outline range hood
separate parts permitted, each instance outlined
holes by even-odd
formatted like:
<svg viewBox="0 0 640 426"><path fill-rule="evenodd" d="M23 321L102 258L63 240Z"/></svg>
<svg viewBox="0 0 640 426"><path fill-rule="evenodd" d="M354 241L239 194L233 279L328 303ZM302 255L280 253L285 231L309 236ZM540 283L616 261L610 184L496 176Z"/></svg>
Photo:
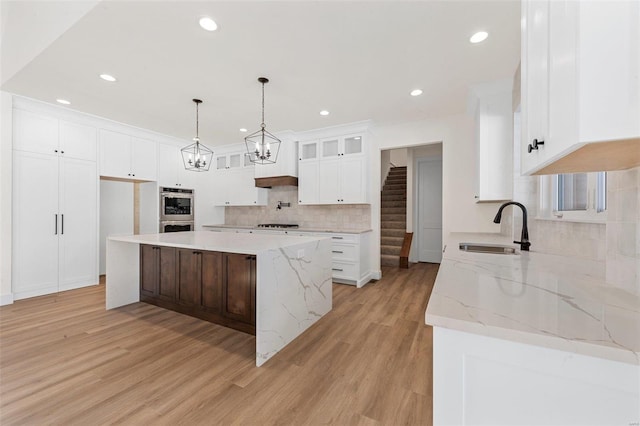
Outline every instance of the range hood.
<svg viewBox="0 0 640 426"><path fill-rule="evenodd" d="M262 188L270 188L276 186L298 186L298 178L294 176L274 176L270 177L265 177L255 178L255 186Z"/></svg>

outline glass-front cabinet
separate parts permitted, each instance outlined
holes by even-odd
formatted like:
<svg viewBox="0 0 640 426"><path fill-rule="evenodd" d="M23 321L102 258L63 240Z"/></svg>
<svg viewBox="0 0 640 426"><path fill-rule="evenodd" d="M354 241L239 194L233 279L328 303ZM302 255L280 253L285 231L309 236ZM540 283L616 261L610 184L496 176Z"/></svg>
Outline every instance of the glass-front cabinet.
<svg viewBox="0 0 640 426"><path fill-rule="evenodd" d="M299 204L365 204L369 202L368 197L366 158L364 154L363 134L350 134L348 135L323 138L316 141L300 142L299 169Z"/></svg>

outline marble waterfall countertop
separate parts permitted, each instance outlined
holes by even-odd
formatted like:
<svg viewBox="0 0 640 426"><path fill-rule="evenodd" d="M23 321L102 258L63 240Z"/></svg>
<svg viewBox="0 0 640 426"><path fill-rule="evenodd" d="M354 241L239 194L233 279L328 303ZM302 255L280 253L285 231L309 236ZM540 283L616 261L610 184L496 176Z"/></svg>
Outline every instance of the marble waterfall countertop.
<svg viewBox="0 0 640 426"><path fill-rule="evenodd" d="M297 236L201 231L125 236L112 236L107 239L106 262L106 308L111 309L140 301L140 244L144 244L201 250L256 255L256 365L260 366L321 318L332 309L332 283L331 238L321 236Z"/></svg>
<svg viewBox="0 0 640 426"><path fill-rule="evenodd" d="M236 225L231 225L219 224L217 225L203 225L203 228L220 229L225 229L246 230L253 231L251 230L272 231L304 232L313 233L333 233L356 234L361 234L371 232L373 229L362 229L358 230L352 229L340 229L342 230L334 229L332 230L328 229L312 228L274 228L254 226Z"/></svg>
<svg viewBox="0 0 640 426"><path fill-rule="evenodd" d="M207 231L193 231L189 232L181 232L116 236L109 236L110 240L143 244L161 245L173 247L246 254L255 255L264 250L274 249L297 245L303 243L316 241L319 237L311 237L278 235L215 233Z"/></svg>
<svg viewBox="0 0 640 426"><path fill-rule="evenodd" d="M474 253L459 250L459 242L503 244L516 247L511 240L495 234L473 234L453 233L447 240L443 258L425 314L425 322L430 325L607 359L640 365L640 296L605 284L605 263L583 259L535 252L535 241L531 242L533 251L510 255Z"/></svg>

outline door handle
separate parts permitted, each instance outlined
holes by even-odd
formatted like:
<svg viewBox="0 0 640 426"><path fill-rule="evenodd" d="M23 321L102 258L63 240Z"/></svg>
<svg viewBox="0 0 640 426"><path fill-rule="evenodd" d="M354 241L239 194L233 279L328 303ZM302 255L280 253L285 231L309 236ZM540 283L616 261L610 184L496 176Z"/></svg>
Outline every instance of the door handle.
<svg viewBox="0 0 640 426"><path fill-rule="evenodd" d="M54 235L57 235L58 233L58 215L56 214L54 214L55 218L54 217L55 225L55 230Z"/></svg>
<svg viewBox="0 0 640 426"><path fill-rule="evenodd" d="M65 234L64 233L64 214L61 214L61 235Z"/></svg>

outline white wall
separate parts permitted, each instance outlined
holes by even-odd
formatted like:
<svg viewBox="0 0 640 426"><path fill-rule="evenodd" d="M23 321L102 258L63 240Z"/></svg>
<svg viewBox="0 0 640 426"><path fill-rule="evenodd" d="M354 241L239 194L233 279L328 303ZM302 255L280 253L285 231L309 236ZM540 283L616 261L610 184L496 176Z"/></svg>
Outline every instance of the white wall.
<svg viewBox="0 0 640 426"><path fill-rule="evenodd" d="M11 283L11 265L12 259L11 254L12 232L12 191L12 96L5 92L0 92L0 109L1 113L0 130L0 306L3 305L13 303L13 299Z"/></svg>
<svg viewBox="0 0 640 426"><path fill-rule="evenodd" d="M384 182L385 182L391 167L390 161L391 157L391 151L389 150L385 150L381 151L381 173L380 177L381 181L381 186L384 186Z"/></svg>
<svg viewBox="0 0 640 426"><path fill-rule="evenodd" d="M443 233L444 239L451 232L481 232L500 233L500 226L492 222L499 204L495 203L485 203L479 204L475 202L475 182L477 174L473 117L465 115L452 116L387 126L375 126L372 130L374 140L370 159L371 163L371 194L380 194L380 182L378 178L381 172L380 154L381 150L422 145L442 142L443 158ZM372 266L374 270L380 270L380 197L374 195L372 199L371 212L373 234L371 252Z"/></svg>
<svg viewBox="0 0 640 426"><path fill-rule="evenodd" d="M390 151L390 162L396 167L403 167L407 166L408 162L408 152L406 148L399 149L394 149Z"/></svg>
<svg viewBox="0 0 640 426"><path fill-rule="evenodd" d="M80 1L0 1L1 31L0 41L2 52L2 59L0 80L3 84L41 53L65 32L97 5L100 1L90 0Z"/></svg>
<svg viewBox="0 0 640 426"><path fill-rule="evenodd" d="M133 233L134 209L134 183L126 182L100 180L100 217L99 266L99 274L102 275L106 273L106 238L111 235L130 235Z"/></svg>

